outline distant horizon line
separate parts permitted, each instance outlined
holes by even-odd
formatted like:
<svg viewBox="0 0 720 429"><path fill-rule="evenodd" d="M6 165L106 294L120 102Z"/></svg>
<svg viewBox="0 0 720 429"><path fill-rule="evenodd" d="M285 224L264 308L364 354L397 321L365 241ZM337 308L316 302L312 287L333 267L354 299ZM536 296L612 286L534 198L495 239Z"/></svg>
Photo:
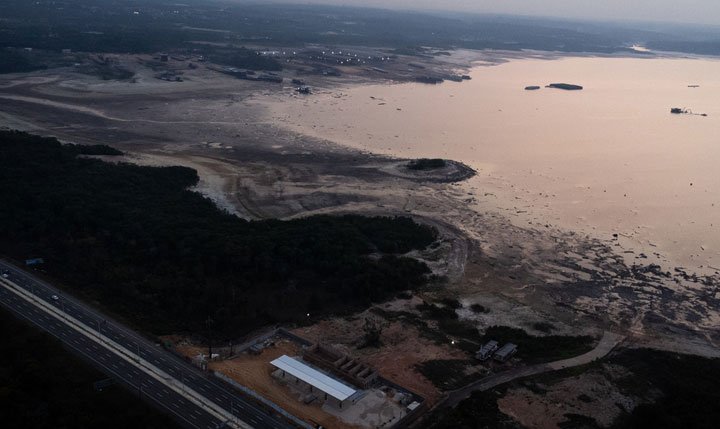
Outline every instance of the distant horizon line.
<svg viewBox="0 0 720 429"><path fill-rule="evenodd" d="M278 5L317 6L333 8L341 8L375 10L413 13L437 16L437 15L454 16L468 15L479 17L490 17L494 16L501 17L549 20L572 22L583 22L605 24L635 24L681 26L697 26L720 31L720 23L717 24L687 20L673 21L662 19L622 18L602 18L575 16L567 16L509 12L499 12L426 8L409 8L371 5L331 4L319 0L315 1L269 0L214 0L219 2L242 3L260 5L266 5L270 3Z"/></svg>

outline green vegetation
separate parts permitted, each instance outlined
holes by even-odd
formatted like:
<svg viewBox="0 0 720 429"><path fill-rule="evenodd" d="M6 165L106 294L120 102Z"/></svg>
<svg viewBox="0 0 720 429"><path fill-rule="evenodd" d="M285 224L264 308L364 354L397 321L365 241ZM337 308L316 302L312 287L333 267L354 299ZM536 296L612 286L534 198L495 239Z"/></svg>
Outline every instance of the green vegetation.
<svg viewBox="0 0 720 429"><path fill-rule="evenodd" d="M462 402L455 408L443 411L431 416L428 422L424 427L435 429L519 429L521 426L499 410L497 403L499 396L495 391L477 391L472 393L470 398Z"/></svg>
<svg viewBox="0 0 720 429"><path fill-rule="evenodd" d="M720 360L647 349L622 349L603 362L627 368L629 375L620 379L607 375L626 394L655 401L651 403L641 404L630 413L623 414L612 424L611 429L639 429L643 428L666 429L682 428L707 429L715 428L720 417ZM587 371L604 371L604 366L596 362L590 364L541 375L527 379L514 381L491 391L477 392L453 409L442 410L431 416L425 427L433 429L520 428L519 424L498 410L497 401L507 390L523 386L539 394L545 393L542 389L538 390L540 384L546 387L565 379L577 376ZM598 426L594 419L578 414L565 414L566 420L559 425L564 428L594 428ZM442 373L438 364L433 364L434 375L440 377ZM590 399L586 394L584 399L578 397L586 403Z"/></svg>
<svg viewBox="0 0 720 429"><path fill-rule="evenodd" d="M488 313L489 311L489 309L478 303L475 303L471 305L470 308L474 313Z"/></svg>
<svg viewBox="0 0 720 429"><path fill-rule="evenodd" d="M423 303L416 306L417 310L421 311L423 318L427 319L442 320L447 320L458 319L458 315L453 307L445 306L440 306L430 303L423 301Z"/></svg>
<svg viewBox="0 0 720 429"><path fill-rule="evenodd" d="M641 405L630 414L623 417L614 425L614 429L637 428L645 428L666 429L683 427L687 428L708 429L717 428L720 417L720 359L709 359L697 356L685 355L646 349L624 350L610 359L611 363L622 365L633 373L620 384L626 392L642 396L654 389L662 391L662 397L653 403Z"/></svg>
<svg viewBox="0 0 720 429"><path fill-rule="evenodd" d="M301 47L310 44L367 46L397 48L396 54L423 55L425 46L446 49L453 47L472 49L520 49L558 50L566 52L615 52L624 50L629 41L648 40L650 33L597 24L589 31L577 23L516 17L476 16L451 17L427 14L364 8L300 5L198 0L183 3L149 0L136 4L115 0L65 0L59 8L56 2L29 2L25 0L3 0L0 4L0 15L3 19L3 29L0 33L0 46L30 47L58 51L66 48L83 52L155 52L177 49L189 51L207 46L242 44ZM703 47L705 52L717 51L717 32L712 31L712 42ZM658 40L678 40L675 35L659 32L651 38ZM209 42L214 45L198 45L196 41Z"/></svg>
<svg viewBox="0 0 720 429"><path fill-rule="evenodd" d="M462 307L462 305L460 301L454 298L445 298L440 300L440 303L447 307L455 310L463 308Z"/></svg>
<svg viewBox="0 0 720 429"><path fill-rule="evenodd" d="M14 50L4 49L0 49L0 74L7 73L16 73L29 72L44 69L47 67L43 64L38 64L31 60L28 56Z"/></svg>
<svg viewBox="0 0 720 429"><path fill-rule="evenodd" d="M313 44L336 46L369 46L396 49L393 53L408 55L427 55L425 47L446 49L434 55L448 55L451 47L470 49L546 50L550 51L607 53L628 51L629 42L645 41L648 48L655 50L670 50L717 55L720 51L720 40L716 29L692 27L690 39L683 28L668 27L652 32L598 23L590 27L577 22L524 17L467 15L455 17L365 8L301 5L199 0L184 3L149 0L135 4L122 0L66 0L60 3L49 1L3 0L0 4L0 15L3 19L0 46L29 47L59 52L63 49L71 49L76 52L148 53L171 50L206 54L209 48L234 44L301 47Z"/></svg>
<svg viewBox="0 0 720 429"><path fill-rule="evenodd" d="M476 327L471 323L459 320L452 300L444 300L444 307L425 302L417 306L425 320L430 319L437 321L438 330L430 330L424 321L418 319L415 323L420 329L422 335L439 343L447 343L452 339L458 347L472 355L479 349L480 345L491 340L496 340L502 343L511 342L518 345L518 356L526 363L547 362L580 355L592 349L594 341L591 336L564 336L552 335L540 337L530 335L521 329L499 326L493 326L486 329L482 336ZM540 323L540 328L547 329L552 325ZM477 308L478 312L485 309Z"/></svg>
<svg viewBox="0 0 720 429"><path fill-rule="evenodd" d="M487 341L494 340L504 343L511 342L519 346L517 356L526 364L552 361L580 355L591 350L594 345L594 339L589 336L562 336L558 335L538 336L533 336L520 329L502 326L490 326L482 334L472 322L460 320L454 308L458 307L460 303L451 299L441 300L442 306L424 301L415 308L420 311L420 315L408 312L396 312L379 309L372 309L375 313L389 320L401 320L416 327L422 337L426 338L438 344L446 345L451 343L471 356ZM545 329L550 329L551 325L540 322L539 327ZM427 321L434 321L437 325L437 329L430 326ZM488 312L485 308L476 308L476 312Z"/></svg>
<svg viewBox="0 0 720 429"><path fill-rule="evenodd" d="M446 161L442 159L434 159L422 158L417 160L411 160L407 165L408 168L412 170L429 170L443 168L447 165Z"/></svg>
<svg viewBox="0 0 720 429"><path fill-rule="evenodd" d="M96 76L103 80L128 80L134 77L135 73L127 69L117 65L107 64L94 64L91 66L79 69L77 70L90 75Z"/></svg>
<svg viewBox="0 0 720 429"><path fill-rule="evenodd" d="M154 333L188 331L218 337L235 337L265 324L305 321L313 317L356 310L424 284L429 270L421 261L397 255L429 245L436 239L436 230L416 224L409 218L369 218L357 216L321 216L289 221L243 221L218 209L211 201L188 189L199 181L195 170L179 167L157 168L108 163L76 155L83 153L113 153L111 149L64 145L53 139L6 131L0 133L0 252L13 258L44 257L46 272L86 298L95 299L111 311ZM212 331L206 330L210 318Z"/></svg>
<svg viewBox="0 0 720 429"><path fill-rule="evenodd" d="M391 52L395 55L418 56L426 56L427 48L419 46L408 46L406 47L400 47L392 50Z"/></svg>
<svg viewBox="0 0 720 429"><path fill-rule="evenodd" d="M382 346L381 336L382 332L385 327L383 323L375 318L365 318L363 329L364 334L362 343L357 347L361 349L369 347L372 348L377 348Z"/></svg>
<svg viewBox="0 0 720 429"><path fill-rule="evenodd" d="M65 148L70 151L74 151L78 154L82 155L97 156L119 156L124 154L120 151L112 147L105 145L70 145Z"/></svg>
<svg viewBox="0 0 720 429"><path fill-rule="evenodd" d="M593 348L594 339L590 336L564 336L552 335L539 337L530 335L523 330L504 326L493 326L486 329L482 341L496 340L502 343L510 342L518 345L518 351L517 356L526 363L545 362L568 358L580 355L589 351Z"/></svg>
<svg viewBox="0 0 720 429"><path fill-rule="evenodd" d="M556 327L552 324L547 322L537 322L533 324L533 328L536 330L547 334L548 333L552 332L555 328Z"/></svg>
<svg viewBox="0 0 720 429"><path fill-rule="evenodd" d="M0 346L0 412L3 428L62 429L66 428L107 429L137 427L152 429L177 427L173 420L150 407L119 386L112 386L98 393L94 390L93 383L107 377L61 347L60 342L31 326L18 320L3 309L0 313L0 326L3 336Z"/></svg>
<svg viewBox="0 0 720 429"><path fill-rule="evenodd" d="M231 51L232 53L221 55L213 55L212 60L218 63L233 67L254 70L259 70L278 71L282 70L282 66L275 58L263 56L254 51L244 48Z"/></svg>
<svg viewBox="0 0 720 429"><path fill-rule="evenodd" d="M579 414L571 413L567 413L563 416L567 419L559 423L558 425L560 429L600 429L601 427L594 418L586 416Z"/></svg>

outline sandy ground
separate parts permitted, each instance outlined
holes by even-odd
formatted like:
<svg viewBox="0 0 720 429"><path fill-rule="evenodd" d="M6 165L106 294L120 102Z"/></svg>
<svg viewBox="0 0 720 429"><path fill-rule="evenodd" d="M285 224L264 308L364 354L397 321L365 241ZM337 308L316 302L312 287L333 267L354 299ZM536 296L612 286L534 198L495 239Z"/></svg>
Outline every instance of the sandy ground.
<svg viewBox="0 0 720 429"><path fill-rule="evenodd" d="M442 393L416 369L417 365L426 361L438 359L467 359L466 354L460 350L438 345L420 336L416 328L394 322L385 324L381 336L383 346L379 349L371 348L358 348L361 341L362 326L366 317L379 318L368 311L351 319L337 318L324 321L309 327L296 329L296 333L305 338L322 342L350 354L379 371L382 376L418 394L426 399L428 407L436 404Z"/></svg>
<svg viewBox="0 0 720 429"><path fill-rule="evenodd" d="M590 371L578 376L566 378L550 386L533 384L532 389L523 387L509 390L498 402L499 410L508 415L528 429L559 429L559 424L567 420L566 414L577 414L593 418L602 427L609 427L622 412L631 412L634 408L647 400L622 394L614 381L623 376L626 371L624 368L605 365L601 371Z"/></svg>
<svg viewBox="0 0 720 429"><path fill-rule="evenodd" d="M302 351L299 345L289 340L275 337L274 345L265 348L259 355L243 354L224 360L210 361L209 369L223 374L253 390L295 416L313 424L320 424L327 428L348 429L389 427L406 414L405 406L401 405L379 389L368 390L350 406L341 409L316 401L310 404L303 403L303 396L307 394L297 390L273 376L274 368L270 365L271 361L283 355L294 356L302 356ZM193 357L207 350L177 336L170 336L165 339L174 343L176 351L188 357Z"/></svg>
<svg viewBox="0 0 720 429"><path fill-rule="evenodd" d="M315 422L329 428L350 429L356 427L347 424L323 410L319 404L304 405L294 393L272 377L269 362L283 355L295 356L301 354L298 346L288 340L284 340L273 347L267 348L259 355L252 355L244 354L234 359L210 363L210 369L221 372L243 385L252 389L292 414L306 421Z"/></svg>

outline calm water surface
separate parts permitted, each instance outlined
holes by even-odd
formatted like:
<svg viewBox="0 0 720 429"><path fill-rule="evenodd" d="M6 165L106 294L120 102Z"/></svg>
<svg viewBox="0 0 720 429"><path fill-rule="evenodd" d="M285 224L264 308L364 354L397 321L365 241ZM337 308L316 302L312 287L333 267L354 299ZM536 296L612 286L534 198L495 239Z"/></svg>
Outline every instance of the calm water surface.
<svg viewBox="0 0 720 429"><path fill-rule="evenodd" d="M476 67L469 82L436 85L411 84L362 86L336 90L272 105L273 119L294 130L370 151L409 157L442 157L460 160L477 168L481 174L463 186L478 196L479 211L494 206L515 217L519 223L545 222L607 238L614 232L639 251L663 253L670 264L720 269L720 61L695 59L565 58L554 60L516 60L494 67ZM544 88L538 91L524 91L526 85L545 85L554 82L580 83L586 90L575 92ZM683 107L709 116L670 115L670 107Z"/></svg>

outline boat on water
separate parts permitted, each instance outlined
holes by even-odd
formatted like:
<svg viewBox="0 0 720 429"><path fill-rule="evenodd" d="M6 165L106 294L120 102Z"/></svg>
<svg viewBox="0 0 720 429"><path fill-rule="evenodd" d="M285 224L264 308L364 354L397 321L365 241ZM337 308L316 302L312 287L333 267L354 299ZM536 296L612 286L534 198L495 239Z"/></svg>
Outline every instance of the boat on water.
<svg viewBox="0 0 720 429"><path fill-rule="evenodd" d="M706 117L709 115L706 113L695 113L691 110L690 109L674 107L670 109L671 114L681 114L694 115L699 116Z"/></svg>

